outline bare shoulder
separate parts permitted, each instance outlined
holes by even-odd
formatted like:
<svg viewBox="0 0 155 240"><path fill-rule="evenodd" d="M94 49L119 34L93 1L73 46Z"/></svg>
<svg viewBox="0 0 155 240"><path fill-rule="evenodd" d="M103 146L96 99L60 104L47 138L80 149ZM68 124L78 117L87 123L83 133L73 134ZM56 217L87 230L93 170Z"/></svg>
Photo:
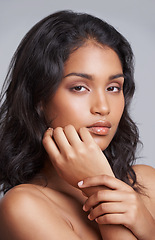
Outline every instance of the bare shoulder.
<svg viewBox="0 0 155 240"><path fill-rule="evenodd" d="M28 209L26 208L29 208L29 213L31 210L31 204L32 206L35 202L35 205L40 204L43 200L43 194L38 190L40 189L34 186L36 185L28 184L24 184L17 186L8 191L1 200L0 203L0 209L5 209L5 212L11 212L15 211L17 216L18 212L18 210L19 212L24 205L23 211L27 211ZM37 202L36 200L37 198Z"/></svg>
<svg viewBox="0 0 155 240"><path fill-rule="evenodd" d="M147 165L135 165L133 168L136 174L138 183L143 187L142 190L144 193L145 194L140 194L141 198L143 199L144 203L150 211L151 212L153 217L155 218L155 168L152 167Z"/></svg>
<svg viewBox="0 0 155 240"><path fill-rule="evenodd" d="M0 228L1 236L3 236L3 240L26 240L39 239L37 240L45 239L49 240L54 238L55 239L63 239L64 235L68 239L73 239L77 240L79 239L72 230L67 222L62 217L57 210L56 205L54 202L46 200L46 196L36 187L32 185L28 185L24 185L18 186L14 188L7 192L0 202Z"/></svg>
<svg viewBox="0 0 155 240"><path fill-rule="evenodd" d="M152 167L147 165L137 165L133 166L133 168L136 174L138 182L143 185L143 186L147 188L148 186L148 188L151 187L151 188L154 187L155 189L155 183L154 185L155 179L155 168Z"/></svg>

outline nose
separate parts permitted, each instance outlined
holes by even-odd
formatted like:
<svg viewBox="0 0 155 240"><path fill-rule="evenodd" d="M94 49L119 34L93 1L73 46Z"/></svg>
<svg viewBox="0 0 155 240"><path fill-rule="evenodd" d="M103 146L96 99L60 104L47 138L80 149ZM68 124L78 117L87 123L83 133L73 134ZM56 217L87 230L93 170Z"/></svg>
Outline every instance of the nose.
<svg viewBox="0 0 155 240"><path fill-rule="evenodd" d="M104 115L108 115L110 112L110 108L108 98L106 95L107 94L102 92L99 92L95 93L92 97L91 105L91 109L90 110L92 114L96 114L104 116Z"/></svg>

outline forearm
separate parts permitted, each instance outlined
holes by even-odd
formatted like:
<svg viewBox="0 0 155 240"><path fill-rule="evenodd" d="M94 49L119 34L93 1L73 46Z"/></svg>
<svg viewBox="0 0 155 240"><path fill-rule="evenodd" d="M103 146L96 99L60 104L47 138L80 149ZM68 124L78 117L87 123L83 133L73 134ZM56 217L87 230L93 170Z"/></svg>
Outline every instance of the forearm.
<svg viewBox="0 0 155 240"><path fill-rule="evenodd" d="M154 240L155 232L155 222L152 216L136 193L128 186L124 183L117 179L106 176L97 176L99 177L89 178L84 180L81 187L83 192L87 193L88 198L84 205L83 210L86 211L90 211L88 218L92 221L95 220L99 224L99 228L102 236L104 240L137 240ZM117 184L121 184L118 188L120 187L121 191L116 189ZM132 202L127 200L130 200L132 197ZM103 186L100 186L102 182ZM105 185L107 187L105 190Z"/></svg>
<svg viewBox="0 0 155 240"><path fill-rule="evenodd" d="M101 233L102 238L105 240L125 240L123 239L128 240L137 240L137 239L130 230L125 227L122 225L103 225L99 224L99 228Z"/></svg>
<svg viewBox="0 0 155 240"><path fill-rule="evenodd" d="M101 235L104 240L137 240L137 239L129 229L122 225L108 224L98 224L99 226L100 231ZM90 187L84 188L81 190L89 197L93 194L98 192L100 190L111 190L107 187L103 186L94 186ZM111 175L113 177L115 176L112 174L108 174Z"/></svg>
<svg viewBox="0 0 155 240"><path fill-rule="evenodd" d="M150 228L150 233L148 230L148 233L144 236L139 238L135 237L135 235L127 228L122 225L99 225L99 230L100 228L101 235L104 240L136 240L154 240L155 238L155 225L151 230Z"/></svg>
<svg viewBox="0 0 155 240"><path fill-rule="evenodd" d="M99 226L100 231L101 235L104 240L137 240L137 239L129 229L122 225L116 225L112 224L110 225L102 224L98 224ZM96 192L102 189L109 189L105 187L89 187L91 188L87 188L83 189L83 191L88 197L95 193Z"/></svg>

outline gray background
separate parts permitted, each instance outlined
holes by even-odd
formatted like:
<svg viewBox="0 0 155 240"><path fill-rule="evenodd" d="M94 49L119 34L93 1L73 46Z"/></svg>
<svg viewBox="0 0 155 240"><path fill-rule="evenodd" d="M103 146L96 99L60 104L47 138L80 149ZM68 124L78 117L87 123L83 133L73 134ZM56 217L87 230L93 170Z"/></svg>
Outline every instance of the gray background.
<svg viewBox="0 0 155 240"><path fill-rule="evenodd" d="M90 13L99 17L109 22L127 38L133 49L135 56L135 76L137 89L136 92L131 109L131 113L140 130L140 136L144 146L142 150L138 153L141 158L136 162L147 164L155 167L154 154L155 142L154 138L155 134L155 125L154 121L155 115L155 75L154 77L155 66L155 0L97 0L93 1L89 0L28 0L0 0L0 89L5 77L10 60L14 52L20 41L27 31L38 21L49 14L53 13L54 11L68 9Z"/></svg>

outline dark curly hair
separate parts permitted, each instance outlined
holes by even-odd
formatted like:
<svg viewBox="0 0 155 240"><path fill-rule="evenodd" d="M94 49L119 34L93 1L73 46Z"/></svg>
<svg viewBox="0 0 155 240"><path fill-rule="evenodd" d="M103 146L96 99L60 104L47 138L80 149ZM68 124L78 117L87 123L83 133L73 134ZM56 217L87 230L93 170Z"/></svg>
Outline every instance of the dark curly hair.
<svg viewBox="0 0 155 240"><path fill-rule="evenodd" d="M48 126L41 107L41 102L48 102L49 98L55 93L60 83L63 76L64 63L72 52L76 50L90 39L110 48L116 52L120 59L125 77L125 81L123 89L125 100L125 108L116 133L112 141L108 147L104 152L107 157L116 177L122 180L134 188L136 182L136 175L132 167L135 157L135 153L139 137L138 131L136 126L129 116L129 105L135 89L133 73L133 54L129 43L117 30L107 23L96 17L84 13L77 13L70 11L60 11L46 17L35 25L26 35L21 42L12 59L1 95L0 122L0 184L2 184L2 190L4 193L13 187L20 184L28 182L38 174L44 166L45 158L45 151L42 144L42 138L44 133Z"/></svg>

